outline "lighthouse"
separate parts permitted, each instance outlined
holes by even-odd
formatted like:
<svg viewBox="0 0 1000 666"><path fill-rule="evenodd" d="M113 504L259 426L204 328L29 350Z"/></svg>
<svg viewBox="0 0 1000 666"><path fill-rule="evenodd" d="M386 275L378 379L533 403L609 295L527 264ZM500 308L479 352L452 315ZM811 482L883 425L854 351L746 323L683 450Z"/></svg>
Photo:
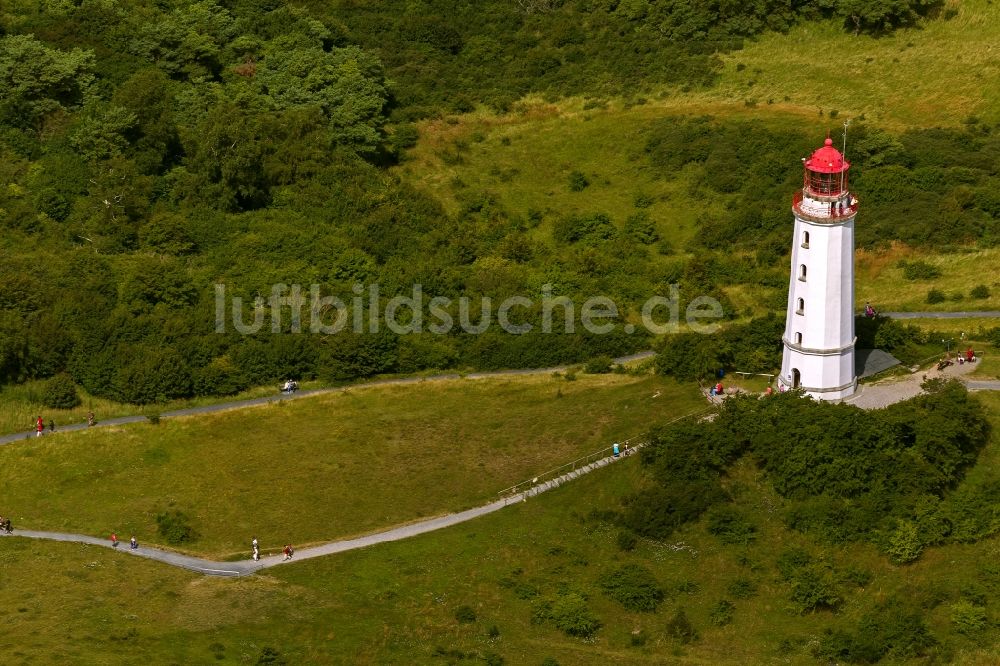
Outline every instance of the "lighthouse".
<svg viewBox="0 0 1000 666"><path fill-rule="evenodd" d="M782 365L778 389L801 389L814 398L824 400L842 400L856 391L853 263L854 243L854 224L858 203L849 190L849 164L842 153L835 148L832 139L828 139L805 160L803 186L793 197L794 229Z"/></svg>

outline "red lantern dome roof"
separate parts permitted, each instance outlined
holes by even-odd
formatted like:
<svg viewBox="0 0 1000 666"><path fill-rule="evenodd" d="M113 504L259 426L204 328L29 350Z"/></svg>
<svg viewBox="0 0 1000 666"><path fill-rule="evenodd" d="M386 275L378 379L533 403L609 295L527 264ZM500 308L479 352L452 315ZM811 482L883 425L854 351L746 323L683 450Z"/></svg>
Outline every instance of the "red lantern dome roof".
<svg viewBox="0 0 1000 666"><path fill-rule="evenodd" d="M831 138L826 138L824 142L824 146L814 151L811 157L805 161L805 166L807 170L818 173L839 173L848 169L850 165L843 157L841 153L832 146L833 142Z"/></svg>

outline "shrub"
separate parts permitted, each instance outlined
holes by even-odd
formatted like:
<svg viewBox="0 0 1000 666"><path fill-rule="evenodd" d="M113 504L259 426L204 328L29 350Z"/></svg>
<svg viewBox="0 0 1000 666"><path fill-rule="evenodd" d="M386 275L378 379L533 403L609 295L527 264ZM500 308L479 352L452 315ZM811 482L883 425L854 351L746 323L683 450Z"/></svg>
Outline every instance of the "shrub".
<svg viewBox="0 0 1000 666"><path fill-rule="evenodd" d="M790 581L797 572L811 563L812 559L808 552L800 548L789 548L782 553L778 558L776 564L783 580Z"/></svg>
<svg viewBox="0 0 1000 666"><path fill-rule="evenodd" d="M200 396L217 395L232 395L248 388L249 384L245 376L240 373L227 359L215 359L207 365L192 371L193 390L195 394Z"/></svg>
<svg viewBox="0 0 1000 666"><path fill-rule="evenodd" d="M678 609L666 625L666 632L667 636L683 644L687 644L697 640L698 633L687 617L683 609Z"/></svg>
<svg viewBox="0 0 1000 666"><path fill-rule="evenodd" d="M973 634L981 631L987 626L987 617L986 610L982 606L976 605L966 600L962 600L957 602L950 607L950 620L958 632L964 634Z"/></svg>
<svg viewBox="0 0 1000 666"><path fill-rule="evenodd" d="M590 359L585 365L584 372L590 374L605 374L611 372L613 360L608 356L601 356Z"/></svg>
<svg viewBox="0 0 1000 666"><path fill-rule="evenodd" d="M474 609L467 605L460 605L454 611L454 617L459 624L468 624L476 622L477 617Z"/></svg>
<svg viewBox="0 0 1000 666"><path fill-rule="evenodd" d="M567 243L573 243L581 241L592 243L596 243L614 238L616 234L616 229L611 219L607 214L599 212L585 215L571 215L567 217L561 217L554 222L552 234L557 241Z"/></svg>
<svg viewBox="0 0 1000 666"><path fill-rule="evenodd" d="M523 600L533 599L539 595L539 591L537 587L529 583L522 581L518 581L513 586L513 591L516 597Z"/></svg>
<svg viewBox="0 0 1000 666"><path fill-rule="evenodd" d="M708 531L716 536L725 544L732 544L747 545L756 539L756 528L748 519L744 512L730 505L717 505L710 508L707 513L708 517Z"/></svg>
<svg viewBox="0 0 1000 666"><path fill-rule="evenodd" d="M994 327L985 331L985 338L995 347L1000 347L1000 327Z"/></svg>
<svg viewBox="0 0 1000 666"><path fill-rule="evenodd" d="M176 510L172 510L157 514L156 519L159 534L163 537L166 542L171 545L179 545L191 542L197 539L198 535L190 524L188 516L183 512Z"/></svg>
<svg viewBox="0 0 1000 666"><path fill-rule="evenodd" d="M929 304L935 304L944 302L947 298L944 292L940 290L936 289L932 289L927 292L926 302Z"/></svg>
<svg viewBox="0 0 1000 666"><path fill-rule="evenodd" d="M192 389L191 375L186 362L177 352L169 349L162 350L146 348L135 350L136 355L135 360L119 369L113 380L117 396L121 401L136 404L149 404L155 402L164 402L170 399L190 396Z"/></svg>
<svg viewBox="0 0 1000 666"><path fill-rule="evenodd" d="M77 393L76 386L72 379L68 374L63 373L53 377L46 382L43 389L42 400L44 405L49 408L56 409L70 409L79 405L81 401Z"/></svg>
<svg viewBox="0 0 1000 666"><path fill-rule="evenodd" d="M935 641L919 613L910 611L895 599L891 599L860 619L856 631L828 631L817 648L815 655L833 661L844 661L853 663L874 664L887 655L903 660L925 655Z"/></svg>
<svg viewBox="0 0 1000 666"><path fill-rule="evenodd" d="M569 185L569 189L574 192L578 192L582 191L589 186L590 182L582 172L576 171L572 171L568 179Z"/></svg>
<svg viewBox="0 0 1000 666"><path fill-rule="evenodd" d="M693 596L700 591L700 586L698 582L690 579L686 579L681 581L675 586L675 590L679 593Z"/></svg>
<svg viewBox="0 0 1000 666"><path fill-rule="evenodd" d="M655 201L653 197L644 193L638 193L634 196L633 203L635 208L643 209L652 206Z"/></svg>
<svg viewBox="0 0 1000 666"><path fill-rule="evenodd" d="M791 577L792 591L790 597L802 613L806 613L821 609L835 609L841 604L842 600L828 574L810 566L799 570Z"/></svg>
<svg viewBox="0 0 1000 666"><path fill-rule="evenodd" d="M841 581L852 584L860 588L866 587L874 578L873 574L868 570L850 564L846 569L842 571L838 577Z"/></svg>
<svg viewBox="0 0 1000 666"><path fill-rule="evenodd" d="M665 594L652 572L644 567L632 564L623 566L605 575L600 585L606 595L622 604L626 609L634 611L654 612L663 599Z"/></svg>
<svg viewBox="0 0 1000 666"><path fill-rule="evenodd" d="M716 479L710 480L670 480L665 486L648 488L626 498L622 519L624 526L640 535L655 538L664 538L670 535L675 529L688 522L695 520L712 504L726 499L723 490Z"/></svg>
<svg viewBox="0 0 1000 666"><path fill-rule="evenodd" d="M419 131L415 124L409 123L401 123L395 127L394 131L389 137L389 143L396 153L400 153L407 149L411 148L417 144L419 137Z"/></svg>
<svg viewBox="0 0 1000 666"><path fill-rule="evenodd" d="M629 531L625 530L622 530L618 532L616 539L619 549L625 552L631 552L637 547L637 539L636 535Z"/></svg>
<svg viewBox="0 0 1000 666"><path fill-rule="evenodd" d="M625 234L630 238L644 245L650 245L659 240L659 235L653 222L646 211L641 210L636 213L629 216L626 220L624 227Z"/></svg>
<svg viewBox="0 0 1000 666"><path fill-rule="evenodd" d="M908 280L926 280L935 279L941 276L941 271L935 266L927 262L919 260L909 262L902 259L897 265L902 269L904 278Z"/></svg>
<svg viewBox="0 0 1000 666"><path fill-rule="evenodd" d="M918 327L911 325L905 325L896 320L879 317L874 320L866 320L869 325L874 324L874 337L872 341L875 348L891 352L905 347L909 344L918 344L926 341L922 330Z"/></svg>
<svg viewBox="0 0 1000 666"><path fill-rule="evenodd" d="M728 594L733 597L739 599L746 599L751 598L757 594L757 585L750 580L743 578L738 578L731 583L727 589Z"/></svg>
<svg viewBox="0 0 1000 666"><path fill-rule="evenodd" d="M283 666L288 663L278 650L269 646L264 646L262 649L256 663L259 666Z"/></svg>
<svg viewBox="0 0 1000 666"><path fill-rule="evenodd" d="M982 300L990 297L990 291L986 285L979 284L971 290L970 295L973 298Z"/></svg>
<svg viewBox="0 0 1000 666"><path fill-rule="evenodd" d="M585 599L579 593L570 593L559 596L549 607L549 615L555 626L568 635L586 638L597 632L602 625L599 619L595 617L587 606Z"/></svg>
<svg viewBox="0 0 1000 666"><path fill-rule="evenodd" d="M917 525L907 520L900 520L889 538L886 551L892 561L898 564L904 564L914 561L920 557L924 545Z"/></svg>
<svg viewBox="0 0 1000 666"><path fill-rule="evenodd" d="M710 611L709 619L715 626L723 626L731 623L734 615L735 607L730 601L723 599L714 605Z"/></svg>

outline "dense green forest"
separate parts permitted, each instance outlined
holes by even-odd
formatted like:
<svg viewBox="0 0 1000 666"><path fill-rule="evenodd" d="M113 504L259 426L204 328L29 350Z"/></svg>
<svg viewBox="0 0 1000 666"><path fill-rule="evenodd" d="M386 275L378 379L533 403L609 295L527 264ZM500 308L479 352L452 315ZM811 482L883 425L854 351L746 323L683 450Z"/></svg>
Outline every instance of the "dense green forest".
<svg viewBox="0 0 1000 666"><path fill-rule="evenodd" d="M743 38L816 18L841 16L846 31L884 32L936 13L940 4L915 0L888 4L864 1L783 3L565 2L286 3L279 0L134 2L14 0L0 10L0 242L0 383L66 374L93 394L138 403L191 395L227 394L286 376L334 380L455 365L486 368L540 366L635 350L650 343L641 333L550 335L501 333L288 335L288 318L253 335L215 333L215 283L250 303L268 296L274 283L316 284L347 302L355 285L379 284L383 301L419 283L432 297L538 295L547 283L558 297L610 296L619 306L619 321L633 321L643 300L680 282L683 300L713 294L736 317L720 288L730 283L783 283L788 195L800 176L786 167L811 147L816 138L706 118L669 119L650 130L645 158L656 169L701 173L699 188L731 198L738 216L708 221L689 248L658 237L637 197L635 215L618 221L601 212L564 217L557 210L517 215L503 209L488 193L473 193L458 214L446 214L437 201L399 180L388 170L419 137L413 120L487 105L502 110L527 92L635 95L648 85L711 86L716 51L738 48ZM880 220L861 243L898 239L919 245L994 240L989 223L1000 212L993 155L1000 141L992 129L971 120L965 131L935 130L893 136L871 127L860 131L853 156L860 171L855 183ZM930 206L942 213L933 223L911 220L913 210ZM545 215L554 218L551 238L530 235ZM520 321L539 323L538 305L519 312Z"/></svg>

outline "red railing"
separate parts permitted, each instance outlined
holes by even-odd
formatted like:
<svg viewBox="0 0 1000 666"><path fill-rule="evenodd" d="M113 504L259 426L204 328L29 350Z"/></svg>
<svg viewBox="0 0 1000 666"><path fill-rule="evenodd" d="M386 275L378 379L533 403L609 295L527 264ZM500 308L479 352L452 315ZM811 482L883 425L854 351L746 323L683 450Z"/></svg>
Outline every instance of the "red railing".
<svg viewBox="0 0 1000 666"><path fill-rule="evenodd" d="M830 202L827 207L825 202L819 202L825 206L820 210L812 210L808 211L801 208L801 204L803 199L803 194L801 190L794 192L792 206L796 213L807 218L821 221L824 220L845 218L856 214L858 207L858 202L852 196L848 205L841 206L841 202Z"/></svg>

